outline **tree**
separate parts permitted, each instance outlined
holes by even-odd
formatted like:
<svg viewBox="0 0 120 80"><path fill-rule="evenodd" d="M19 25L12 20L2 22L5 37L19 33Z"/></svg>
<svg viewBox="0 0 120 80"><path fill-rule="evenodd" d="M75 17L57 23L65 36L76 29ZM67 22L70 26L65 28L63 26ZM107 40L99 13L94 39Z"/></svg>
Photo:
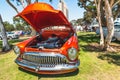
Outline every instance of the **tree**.
<svg viewBox="0 0 120 80"><path fill-rule="evenodd" d="M112 10L110 6L110 4L108 0L106 0L104 1L105 5L105 13L107 24L107 25L108 34L105 40L105 44L104 49L106 49L104 50L109 49L109 47L112 37L114 33L114 24L113 19Z"/></svg>
<svg viewBox="0 0 120 80"><path fill-rule="evenodd" d="M101 4L99 11L97 11L97 14L99 15L94 15L97 16L98 16L98 20L100 20L99 22L100 22L102 26L107 26L108 34L105 40L104 44L104 48L106 51L108 47L109 48L111 47L109 46L111 42L112 37L114 33L114 24L113 20L115 20L119 14L120 10L120 0L108 0L110 1L106 0L100 0L102 1L98 0L93 0L95 1L89 0L78 0L78 5L81 7L83 7L90 12L94 14L96 13L94 12L96 12L94 7L95 5L94 4L96 3ZM96 5L97 8L100 6ZM100 12L102 14L99 14ZM101 16L101 20L100 19Z"/></svg>
<svg viewBox="0 0 120 80"><path fill-rule="evenodd" d="M99 24L100 32L100 45L103 50L104 46L104 39L102 26L101 19L101 10L100 12L101 2L102 4L101 0L97 1L98 0L94 0L95 2L96 7L97 11L97 16Z"/></svg>
<svg viewBox="0 0 120 80"><path fill-rule="evenodd" d="M83 18L80 18L76 20L72 20L69 22L73 23L71 24L75 26L84 25L84 23Z"/></svg>
<svg viewBox="0 0 120 80"><path fill-rule="evenodd" d="M90 24L93 20L94 16L92 15L94 14L88 11L87 11L85 12L84 13L83 20L85 25L86 24Z"/></svg>
<svg viewBox="0 0 120 80"><path fill-rule="evenodd" d="M84 24L83 21L84 21L83 18L79 18L81 19L77 19L76 22L77 25L83 25Z"/></svg>
<svg viewBox="0 0 120 80"><path fill-rule="evenodd" d="M3 23L6 30L6 31L10 32L8 31L12 31L15 30L14 25L9 23L9 22L6 21L4 22Z"/></svg>
<svg viewBox="0 0 120 80"><path fill-rule="evenodd" d="M73 26L77 26L76 21L78 20L73 20L69 21L71 22Z"/></svg>
<svg viewBox="0 0 120 80"><path fill-rule="evenodd" d="M5 52L10 50L10 46L9 46L6 34L6 31L4 27L1 15L0 16L0 26L2 37L3 41L2 39L2 51Z"/></svg>
<svg viewBox="0 0 120 80"><path fill-rule="evenodd" d="M27 26L28 27L29 27L28 23L21 18L19 17L15 17L14 19L13 17L13 22L15 26L16 31L17 30L21 30L25 31Z"/></svg>

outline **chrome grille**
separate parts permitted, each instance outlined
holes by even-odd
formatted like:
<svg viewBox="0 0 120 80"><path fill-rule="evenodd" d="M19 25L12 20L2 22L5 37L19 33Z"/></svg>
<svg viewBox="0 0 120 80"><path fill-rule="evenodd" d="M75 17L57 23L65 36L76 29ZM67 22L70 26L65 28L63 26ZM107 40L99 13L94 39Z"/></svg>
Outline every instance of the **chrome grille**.
<svg viewBox="0 0 120 80"><path fill-rule="evenodd" d="M27 53L23 54L23 57L21 57L25 60L36 63L41 65L42 63L42 67L43 66L47 65L47 67L51 67L52 65L52 68L54 64L54 66L57 65L61 64L60 65L62 64L66 64L66 57L60 54L54 54L48 53L50 54L46 53Z"/></svg>

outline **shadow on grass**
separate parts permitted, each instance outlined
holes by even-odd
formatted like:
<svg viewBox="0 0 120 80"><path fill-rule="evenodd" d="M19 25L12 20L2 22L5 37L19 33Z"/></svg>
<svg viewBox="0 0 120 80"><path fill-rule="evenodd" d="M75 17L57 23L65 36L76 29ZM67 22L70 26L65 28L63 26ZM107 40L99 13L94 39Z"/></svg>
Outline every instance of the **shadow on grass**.
<svg viewBox="0 0 120 80"><path fill-rule="evenodd" d="M79 42L91 43L95 42L98 43L100 38L99 39L99 35L93 34L86 34L84 35L79 35L78 38Z"/></svg>
<svg viewBox="0 0 120 80"><path fill-rule="evenodd" d="M78 69L73 72L61 74L39 74L28 71L23 69L19 67L19 70L27 73L35 76L39 78L37 79L40 80L40 78L54 78L65 77L74 76L78 74L79 73L79 69Z"/></svg>
<svg viewBox="0 0 120 80"><path fill-rule="evenodd" d="M93 44L83 45L80 45L81 49L86 52L102 52L104 51L100 48L99 44L95 44L97 43Z"/></svg>
<svg viewBox="0 0 120 80"><path fill-rule="evenodd" d="M117 65L120 66L120 54L118 53L109 53L105 54L101 54L97 57L103 60L107 60L109 62L107 63L112 63Z"/></svg>
<svg viewBox="0 0 120 80"><path fill-rule="evenodd" d="M103 50L101 49L100 48L100 47L98 43L99 43L99 38L100 40L99 35L93 34L83 34L82 36L82 34L78 36L79 43L80 42L84 42L80 44L80 48L84 51L90 51L88 52L92 51L97 52L101 52ZM84 46L84 43L88 43L86 44Z"/></svg>

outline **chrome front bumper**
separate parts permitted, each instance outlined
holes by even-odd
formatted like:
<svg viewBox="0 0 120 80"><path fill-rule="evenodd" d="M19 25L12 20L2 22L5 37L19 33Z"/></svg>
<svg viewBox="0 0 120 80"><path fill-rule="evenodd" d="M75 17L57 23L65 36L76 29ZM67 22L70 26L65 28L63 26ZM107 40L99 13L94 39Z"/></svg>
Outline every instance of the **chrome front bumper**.
<svg viewBox="0 0 120 80"><path fill-rule="evenodd" d="M43 52L38 53L32 52L27 52L29 53L25 53L21 56L23 57L17 56L19 57L14 61L20 66L28 68L33 69L36 71L53 71L66 70L77 69L80 64L80 61L79 60L75 62L69 62L65 56L60 54L61 53L49 53L51 52L47 53L43 53ZM21 58L20 61L18 58Z"/></svg>
<svg viewBox="0 0 120 80"><path fill-rule="evenodd" d="M80 63L79 60L76 64L72 65L74 64L66 64L60 65L56 65L53 67L52 65L48 65L46 64L45 66L45 64L41 66L41 64L38 64L24 60L18 61L20 60L15 60L15 61L19 66L26 67L32 69L34 69L36 71L53 71L66 70L74 69L78 68L78 67Z"/></svg>

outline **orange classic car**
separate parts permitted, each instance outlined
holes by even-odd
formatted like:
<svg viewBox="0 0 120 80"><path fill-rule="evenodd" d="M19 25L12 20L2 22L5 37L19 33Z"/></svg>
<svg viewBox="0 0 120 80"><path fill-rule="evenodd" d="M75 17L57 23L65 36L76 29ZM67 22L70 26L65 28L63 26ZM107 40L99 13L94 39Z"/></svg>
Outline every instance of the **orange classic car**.
<svg viewBox="0 0 120 80"><path fill-rule="evenodd" d="M60 74L72 72L78 69L80 62L78 58L78 54L79 48L78 43L77 36L74 30L69 22L64 15L60 10L56 10L51 6L48 4L38 2L40 3L36 3L28 5L22 12L17 15L18 16L19 16L25 20L27 22L35 29L38 34L39 35L33 36L33 37L26 40L17 44L18 45L14 46L14 51L17 55L17 57L15 61L19 66L20 67L26 70L34 72L40 74Z"/></svg>

